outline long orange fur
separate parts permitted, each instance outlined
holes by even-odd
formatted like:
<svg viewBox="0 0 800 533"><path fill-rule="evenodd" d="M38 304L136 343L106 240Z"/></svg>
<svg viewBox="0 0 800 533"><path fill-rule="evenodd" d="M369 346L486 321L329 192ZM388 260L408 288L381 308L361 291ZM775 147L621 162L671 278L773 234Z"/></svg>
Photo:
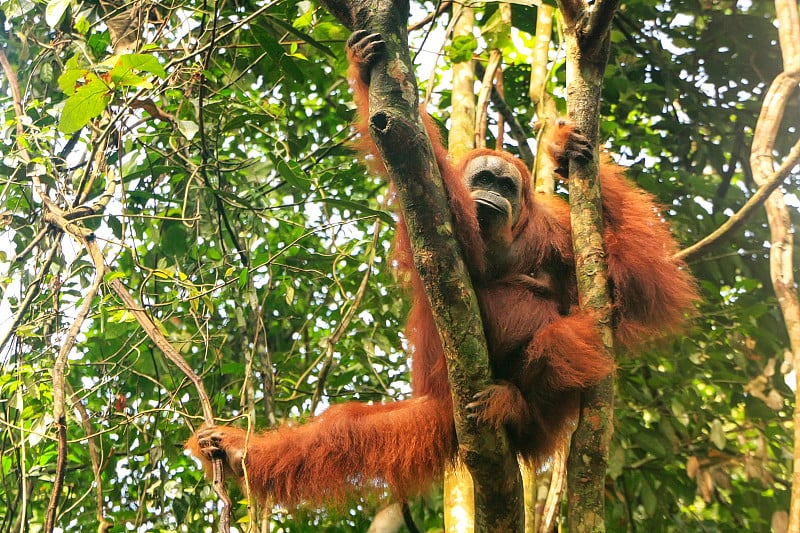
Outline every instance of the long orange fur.
<svg viewBox="0 0 800 533"><path fill-rule="evenodd" d="M603 350L592 315L578 311L568 205L563 199L532 193L528 169L510 153L490 150L473 151L457 162L451 162L430 119L425 119L454 215L454 226L473 280L482 312L494 377L498 381L479 399L478 417L487 423L506 427L515 450L532 463L544 460L564 437L579 391L605 378L613 369L613 361ZM396 255L398 267L410 277L413 302L405 331L411 347L413 399L380 405L351 402L333 406L304 425L285 425L271 431L247 436L245 430L229 426L208 428L190 439L186 446L209 468L209 456L223 454L230 461L242 455L247 437L245 465L253 495L286 504L341 502L357 491L389 487L398 498L413 494L438 477L457 451L445 358L425 292L414 268L407 233L401 219L397 234ZM679 330L698 297L694 282L683 264L672 258L677 248L666 223L659 216L652 197L625 179L621 168L603 159L600 169L607 255L615 308L617 342L633 350L652 336ZM494 154L514 164L523 175L523 210L514 231L512 268L498 277L489 275L491 258L485 255L473 201L462 179L464 165L479 154ZM361 133L360 151L374 156L377 152L367 136L368 91L364 60L351 52L350 76L360 117L356 127ZM544 274L555 295L542 294L517 281L518 277ZM572 129L566 124L555 135L551 157L559 154L569 141Z"/></svg>

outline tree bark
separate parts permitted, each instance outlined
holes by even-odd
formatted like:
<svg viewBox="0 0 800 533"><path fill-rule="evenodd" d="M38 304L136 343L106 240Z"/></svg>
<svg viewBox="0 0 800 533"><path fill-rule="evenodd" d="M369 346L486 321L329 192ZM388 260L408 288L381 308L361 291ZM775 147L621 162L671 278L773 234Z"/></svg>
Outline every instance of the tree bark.
<svg viewBox="0 0 800 533"><path fill-rule="evenodd" d="M573 245L575 253L580 306L592 310L598 318L598 327L607 350L613 350L611 322L611 301L609 296L606 258L602 236L602 218L598 172L599 105L604 74L610 48L610 23L619 0L599 0L590 7L582 0L559 0L558 5L565 17L565 35L567 46L567 97L569 117L595 147L595 158L587 164L571 163L569 185ZM568 531L605 531L604 488L610 444L613 432L613 375L582 393L578 427L573 435L568 463Z"/></svg>
<svg viewBox="0 0 800 533"><path fill-rule="evenodd" d="M763 188L775 170L774 143L779 132L785 108L800 82L800 19L796 0L775 0L779 39L783 60L784 69L772 82L765 96L753 136L750 160L754 181ZM794 274L793 255L793 235L789 212L783 193L778 187L766 200L765 205L770 233L770 270L772 283L784 320L789 340L795 371L800 367L800 306ZM800 533L800 387L800 378L798 378L794 410L794 442L792 488L788 532Z"/></svg>
<svg viewBox="0 0 800 533"><path fill-rule="evenodd" d="M448 132L448 152L450 156L457 159L474 149L476 104L474 91L475 75L474 61L470 60L452 64L452 96L450 128ZM474 488L471 476L464 463L457 463L446 467L443 481L444 515L445 533L472 533L475 529L475 509ZM475 21L474 10L470 7L459 3L453 5L453 27L452 38L472 35Z"/></svg>
<svg viewBox="0 0 800 533"><path fill-rule="evenodd" d="M401 0L324 0L323 4L349 29L363 29L381 34L386 44L386 54L371 70L369 126L371 134L396 189L399 207L405 218L417 269L429 299L446 355L451 390L453 397L455 426L459 445L459 456L471 472L475 485L476 531L522 532L523 523L521 479L515 456L509 451L506 433L480 426L468 418L465 406L472 401L473 396L491 383L487 350L477 300L452 229L452 219L431 145L418 114L418 91L407 43L408 2Z"/></svg>

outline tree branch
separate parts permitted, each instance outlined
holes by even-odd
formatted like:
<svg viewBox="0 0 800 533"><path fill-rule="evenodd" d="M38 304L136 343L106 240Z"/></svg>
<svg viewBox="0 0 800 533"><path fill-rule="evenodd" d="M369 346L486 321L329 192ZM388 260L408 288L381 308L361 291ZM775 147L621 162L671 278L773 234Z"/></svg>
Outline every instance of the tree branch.
<svg viewBox="0 0 800 533"><path fill-rule="evenodd" d="M497 111L503 118L508 125L511 136L518 144L519 156L530 169L536 160L528 142L528 135L515 114L495 86L491 92L491 101ZM481 63L475 61L475 70L478 77L484 78L485 69ZM502 149L499 145L497 148Z"/></svg>
<svg viewBox="0 0 800 533"><path fill-rule="evenodd" d="M750 160L754 180L762 189L774 171L774 144L779 133L785 110L800 81L800 17L797 0L775 0L775 5L779 42L783 59L783 71L772 82L765 96L753 135ZM790 214L782 191L776 189L766 200L765 205L770 234L770 278L784 321L794 368L800 367L800 305L794 273L794 236ZM795 387L794 423L793 480L791 494L788 532L800 533L800 448L800 389ZM796 384L800 384L800 378L796 378Z"/></svg>
<svg viewBox="0 0 800 533"><path fill-rule="evenodd" d="M608 31L619 4L619 0L598 0L594 5L592 10L587 12L588 16L583 27L583 38L591 43L595 42L602 39Z"/></svg>
<svg viewBox="0 0 800 533"><path fill-rule="evenodd" d="M602 218L598 172L599 105L604 74L610 47L610 22L617 5L617 0L595 3L595 12L590 14L588 25L583 27L584 3L580 20L574 16L577 8L573 0L559 0L558 5L565 13L565 35L567 47L567 88L569 116L595 147L595 158L587 164L570 163L569 191L573 246L575 254L579 299L582 308L592 310L598 318L598 328L606 348L611 352L613 345L611 322L611 301L608 289L608 277L602 230ZM613 375L582 393L578 427L573 435L568 462L568 525L570 531L605 531L604 488L610 444L613 433Z"/></svg>
<svg viewBox="0 0 800 533"><path fill-rule="evenodd" d="M564 0L562 1L558 1L558 6L563 15L566 26L575 26L583 15L586 9L583 0Z"/></svg>
<svg viewBox="0 0 800 533"><path fill-rule="evenodd" d="M64 387L64 375L67 357L90 310L92 301L106 275L111 273L91 231L83 227L75 213L82 213L88 208L91 216L100 213L113 193L115 181L110 168L107 169L108 185L103 195L89 208L82 206L68 211L46 212L44 220L61 232L68 233L80 243L90 256L95 268L95 278L87 293L75 319L61 347L54 366L54 417L57 425L59 445L55 479L47 512L45 531L52 531L55 525L55 515L63 482L63 473L66 467L66 425ZM172 346L144 309L138 306L118 277L107 282L158 348L186 375L196 388L203 411L205 424L214 425L213 409L201 379L186 361ZM219 526L220 533L228 533L230 529L230 517L232 504L223 483L224 479L222 460L217 458L213 463L213 478L214 490L223 503Z"/></svg>
<svg viewBox="0 0 800 533"><path fill-rule="evenodd" d="M65 477L67 461L67 430L66 407L66 380L65 375L68 356L92 307L93 299L97 294L102 283L105 267L102 255L92 239L91 244L95 244L90 250L90 240L82 234L79 238L89 252L95 268L95 275L92 284L83 296L83 300L74 320L61 344L53 369L53 415L57 430L57 458L53 484L47 509L44 530L48 533L53 532L56 522L58 506Z"/></svg>
<svg viewBox="0 0 800 533"><path fill-rule="evenodd" d="M676 253L674 258L688 262L695 260L714 247L724 242L731 234L739 229L750 217L784 181L790 174L793 169L800 161L800 140L798 140L792 148L779 168L766 177L759 188L747 201L738 212L731 216L716 230L696 243Z"/></svg>
<svg viewBox="0 0 800 533"><path fill-rule="evenodd" d="M454 417L460 456L469 469L475 484L476 512L476 530L513 532L523 530L521 480L516 458L510 451L505 433L478 425L467 416L466 406L476 394L491 383L488 356L478 304L453 231L446 196L431 145L418 114L418 92L407 41L408 2L400 0L324 0L324 4L350 29L363 29L381 34L386 44L385 57L375 64L370 75L370 106L369 129L395 187L410 239L416 267L426 291L445 352L454 407Z"/></svg>

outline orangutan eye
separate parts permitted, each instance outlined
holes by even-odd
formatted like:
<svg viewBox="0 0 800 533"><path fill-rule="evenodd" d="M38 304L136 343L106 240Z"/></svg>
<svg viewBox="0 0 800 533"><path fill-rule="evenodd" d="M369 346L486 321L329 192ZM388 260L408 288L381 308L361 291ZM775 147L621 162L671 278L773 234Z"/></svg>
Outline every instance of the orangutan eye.
<svg viewBox="0 0 800 533"><path fill-rule="evenodd" d="M512 196L516 196L517 192L517 188L515 182L510 178L503 178L499 180L498 187L500 193L507 198Z"/></svg>
<svg viewBox="0 0 800 533"><path fill-rule="evenodd" d="M472 180L472 187L476 189L476 187L484 189L493 184L495 180L495 176L490 172L484 170L475 175Z"/></svg>

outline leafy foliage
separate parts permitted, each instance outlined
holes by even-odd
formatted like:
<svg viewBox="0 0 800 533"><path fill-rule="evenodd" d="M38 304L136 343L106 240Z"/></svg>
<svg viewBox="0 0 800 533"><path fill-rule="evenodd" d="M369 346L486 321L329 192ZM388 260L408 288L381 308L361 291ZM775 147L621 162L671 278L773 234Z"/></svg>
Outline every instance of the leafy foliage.
<svg viewBox="0 0 800 533"><path fill-rule="evenodd" d="M18 134L13 94L6 76L0 96L0 291L0 349L0 507L0 532L43 524L55 468L56 443L53 422L53 360L93 277L95 267L78 242L44 222L46 209L31 180L37 176L51 201L63 209L95 204L117 182L105 210L78 222L94 231L107 263L157 322L158 327L203 378L219 419L247 419L259 428L319 411L328 403L345 400L388 401L408 395L402 328L407 306L391 268L390 244L393 231L386 184L370 175L348 149L353 108L344 75L344 29L310 1L151 4L0 1L0 21L7 36L0 45L19 78L24 136ZM645 354L621 357L615 446L608 481L609 530L769 531L772 514L789 509L792 392L786 384L785 330L770 289L766 222L760 214L729 242L691 265L707 298L690 333ZM612 54L603 95L603 131L609 150L632 165L631 178L660 198L680 240L689 244L710 232L740 207L753 190L748 163L749 144L765 85L781 69L770 5L758 2L650 2L624 1L614 26ZM195 390L155 347L112 291L103 289L68 361L68 466L58 522L63 529L96 529L101 517L128 530L212 530L217 513L210 487L181 445L201 419ZM524 126L535 118L526 92L530 70L524 50L531 42L535 8L514 4L512 42L506 43L505 95ZM363 531L380 502L363 498L347 510L280 511L271 517L277 530ZM486 40L469 40L450 45L433 81L437 118L447 119L449 64L486 52ZM427 527L440 527L441 500L435 493L413 503L415 518ZM447 23L446 15L412 35L428 51ZM785 120L782 154L797 136L800 102L797 98ZM554 51L552 91L560 96L566 74ZM489 3L478 17L492 32L494 6ZM415 17L435 8L430 2L417 6ZM236 516L247 522L247 508L241 503Z"/></svg>

